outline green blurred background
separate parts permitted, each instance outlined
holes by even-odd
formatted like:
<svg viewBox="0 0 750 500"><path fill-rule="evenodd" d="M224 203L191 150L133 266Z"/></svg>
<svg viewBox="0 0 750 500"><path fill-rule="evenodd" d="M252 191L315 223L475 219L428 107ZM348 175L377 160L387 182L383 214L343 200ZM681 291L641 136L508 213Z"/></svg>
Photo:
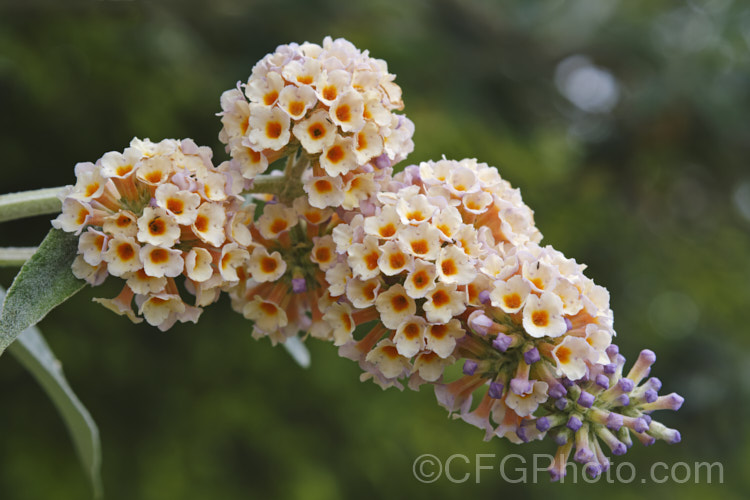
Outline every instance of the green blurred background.
<svg viewBox="0 0 750 500"><path fill-rule="evenodd" d="M750 4L739 0L643 1L587 0L502 1L482 0L256 1L168 2L85 0L59 2L0 0L0 193L72 183L74 163L95 160L108 150L122 150L134 135L154 139L188 137L215 148L217 160L226 158L217 138L220 93L249 75L253 63L280 44L343 36L387 62L404 92L405 112L416 124L414 163L428 159L474 157L493 165L524 194L548 243L589 266L587 274L610 289L621 351L632 361L644 346L659 354L653 373L664 381L664 393L676 391L687 398L682 410L657 417L683 432L679 445L634 446L626 456L644 478L653 462L723 462L725 484L639 484L550 484L543 474L537 484L508 484L497 471L482 471L481 482L420 484L412 475L412 461L421 454L496 454L482 461L497 466L506 454L552 453L552 442L517 446L498 440L483 444L481 430L448 419L430 390L398 392L358 382L359 369L328 345L310 341L312 369L299 369L283 349L250 339L248 324L223 301L207 310L198 325L179 325L166 334L115 316L90 302L92 297L115 295L116 285L85 290L39 325L64 364L67 377L100 426L103 441L105 490L109 499L370 498L538 498L606 494L610 499L717 496L738 499L750 496L748 401L750 394L750 118ZM11 356L0 359L0 499L85 499L89 492L63 424L43 392ZM47 218L0 224L1 245L37 245L50 225ZM1 269L0 285L9 286L14 270ZM455 467L457 478L474 467Z"/></svg>

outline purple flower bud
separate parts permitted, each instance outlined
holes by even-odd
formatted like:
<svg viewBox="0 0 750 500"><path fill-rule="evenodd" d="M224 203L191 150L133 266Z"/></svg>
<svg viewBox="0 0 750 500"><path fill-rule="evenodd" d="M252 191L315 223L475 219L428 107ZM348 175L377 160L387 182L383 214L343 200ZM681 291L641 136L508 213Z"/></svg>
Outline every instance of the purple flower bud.
<svg viewBox="0 0 750 500"><path fill-rule="evenodd" d="M559 381L567 388L569 388L576 384L573 382L566 377L564 377Z"/></svg>
<svg viewBox="0 0 750 500"><path fill-rule="evenodd" d="M619 347L615 344L610 344L606 349L605 353L611 357L615 356L620 353L619 352Z"/></svg>
<svg viewBox="0 0 750 500"><path fill-rule="evenodd" d="M656 354L649 349L645 349L640 352L638 361L641 361L645 363L650 366L656 361Z"/></svg>
<svg viewBox="0 0 750 500"><path fill-rule="evenodd" d="M527 432L525 427L521 426L519 426L516 431L516 434L521 441L525 442L529 442L529 438L526 433Z"/></svg>
<svg viewBox="0 0 750 500"><path fill-rule="evenodd" d="M548 390L548 394L550 398L555 399L563 398L567 394L567 390L562 384L558 383L554 383L554 385L551 385Z"/></svg>
<svg viewBox="0 0 750 500"><path fill-rule="evenodd" d="M656 357L652 350L644 349L639 355L636 361L628 373L627 378L631 379L637 384L649 374L651 365L656 361Z"/></svg>
<svg viewBox="0 0 750 500"><path fill-rule="evenodd" d="M476 361L470 360L466 360L463 366L463 373L466 375L473 375L476 371L478 367L478 363Z"/></svg>
<svg viewBox="0 0 750 500"><path fill-rule="evenodd" d="M619 406L629 406L630 402L630 397L626 394L622 394L616 398L615 401Z"/></svg>
<svg viewBox="0 0 750 500"><path fill-rule="evenodd" d="M552 482L554 482L558 481L562 478L564 474L564 469L562 474L558 469L554 468L550 468L549 471L550 477Z"/></svg>
<svg viewBox="0 0 750 500"><path fill-rule="evenodd" d="M479 294L478 298L480 302L484 305L488 305L491 301L490 296L490 292L487 290L482 290Z"/></svg>
<svg viewBox="0 0 750 500"><path fill-rule="evenodd" d="M602 471L602 467L598 464L590 462L585 465L584 470L587 475L592 479L598 477Z"/></svg>
<svg viewBox="0 0 750 500"><path fill-rule="evenodd" d="M684 401L683 397L675 393L672 393L664 397L666 400L666 408L673 410L678 410L682 405Z"/></svg>
<svg viewBox="0 0 750 500"><path fill-rule="evenodd" d="M533 383L527 379L514 378L510 382L510 388L512 392L518 395L523 395L531 393L533 389Z"/></svg>
<svg viewBox="0 0 750 500"><path fill-rule="evenodd" d="M499 399L501 398L504 391L504 384L497 382L491 382L488 392L488 395L490 398Z"/></svg>
<svg viewBox="0 0 750 500"><path fill-rule="evenodd" d="M551 426L551 425L548 418L546 417L541 417L537 419L536 420L536 427L539 431L544 432L548 430Z"/></svg>
<svg viewBox="0 0 750 500"><path fill-rule="evenodd" d="M617 368L617 365L613 363L608 363L610 364L605 364L603 367L603 372L608 375L611 375L615 373Z"/></svg>
<svg viewBox="0 0 750 500"><path fill-rule="evenodd" d="M642 444L645 446L649 446L655 443L657 439L652 436L645 434L643 434L641 438L639 435Z"/></svg>
<svg viewBox="0 0 750 500"><path fill-rule="evenodd" d="M540 354L537 348L535 347L524 353L524 359L526 363L530 365L540 360L541 358Z"/></svg>
<svg viewBox="0 0 750 500"><path fill-rule="evenodd" d="M566 425L569 429L575 432L579 430L582 426L582 422L579 418L574 415L569 418L569 419Z"/></svg>
<svg viewBox="0 0 750 500"><path fill-rule="evenodd" d="M303 278L293 278L292 281L292 288L293 292L297 294L301 293L305 293L307 290L306 280Z"/></svg>
<svg viewBox="0 0 750 500"><path fill-rule="evenodd" d="M568 401L566 398L561 397L555 401L555 406L558 410L563 411L567 407Z"/></svg>
<svg viewBox="0 0 750 500"><path fill-rule="evenodd" d="M656 401L658 397L658 396L657 392L652 389L649 389L644 393L643 398L647 403L652 403Z"/></svg>
<svg viewBox="0 0 750 500"><path fill-rule="evenodd" d="M494 323L491 318L490 318L480 311L475 312L477 313L472 313L469 319L469 326L480 335L486 335L489 333L489 329L494 325Z"/></svg>
<svg viewBox="0 0 750 500"><path fill-rule="evenodd" d="M566 325L566 331L570 331L571 330L573 326L571 321L569 318L565 317L564 316L564 320Z"/></svg>
<svg viewBox="0 0 750 500"><path fill-rule="evenodd" d="M614 431L618 430L622 427L623 423L623 416L617 413L611 412L607 419L606 427Z"/></svg>
<svg viewBox="0 0 750 500"><path fill-rule="evenodd" d="M410 178L410 180L413 180L417 181L421 180L421 177L419 167L416 165L411 165L404 168L404 174Z"/></svg>
<svg viewBox="0 0 750 500"><path fill-rule="evenodd" d="M676 430L672 430L671 434L666 440L668 444L675 444L680 442L681 440L681 436L680 432Z"/></svg>
<svg viewBox="0 0 750 500"><path fill-rule="evenodd" d="M647 422L642 418L636 418L633 422L632 427L635 432L637 432L641 433L646 431L649 427L649 423Z"/></svg>
<svg viewBox="0 0 750 500"><path fill-rule="evenodd" d="M387 168L391 166L391 161L386 153L383 153L372 161L373 165L379 169L382 169Z"/></svg>
<svg viewBox="0 0 750 500"><path fill-rule="evenodd" d="M189 184L188 178L185 173L182 171L173 175L171 181L176 185L182 190L188 190Z"/></svg>
<svg viewBox="0 0 750 500"><path fill-rule="evenodd" d="M594 402L595 398L593 395L586 391L582 391L580 396L578 399L578 404L586 408L591 408Z"/></svg>
<svg viewBox="0 0 750 500"><path fill-rule="evenodd" d="M553 437L553 441L554 441L556 445L561 446L567 443L567 438L566 434L562 432L557 432Z"/></svg>
<svg viewBox="0 0 750 500"><path fill-rule="evenodd" d="M658 392L662 387L662 383L660 379L656 377L652 377L647 380L647 384L653 389Z"/></svg>
<svg viewBox="0 0 750 500"><path fill-rule="evenodd" d="M587 447L582 447L577 449L574 455L574 459L576 462L586 464L594 458L594 453Z"/></svg>
<svg viewBox="0 0 750 500"><path fill-rule="evenodd" d="M152 197L149 202L149 206L152 208L156 208L158 205L157 206L157 201L155 197Z"/></svg>
<svg viewBox="0 0 750 500"><path fill-rule="evenodd" d="M623 392L628 393L633 390L634 386L634 385L633 381L627 378L623 378L618 381L618 386Z"/></svg>
<svg viewBox="0 0 750 500"><path fill-rule="evenodd" d="M648 424L650 425L652 418L650 415L646 414L645 414L640 417L640 418L644 420Z"/></svg>
<svg viewBox="0 0 750 500"><path fill-rule="evenodd" d="M623 443L618 441L612 448L611 450L614 456L615 455L622 455L626 453L627 451L627 446Z"/></svg>
<svg viewBox="0 0 750 500"><path fill-rule="evenodd" d="M498 333L497 339L493 340L492 345L495 349L499 351L504 352L509 348L512 343L513 339L511 336L506 335L502 333Z"/></svg>
<svg viewBox="0 0 750 500"><path fill-rule="evenodd" d="M606 375L602 374L598 374L595 379L596 386L597 385L601 387L601 388L606 389L609 387L609 379Z"/></svg>

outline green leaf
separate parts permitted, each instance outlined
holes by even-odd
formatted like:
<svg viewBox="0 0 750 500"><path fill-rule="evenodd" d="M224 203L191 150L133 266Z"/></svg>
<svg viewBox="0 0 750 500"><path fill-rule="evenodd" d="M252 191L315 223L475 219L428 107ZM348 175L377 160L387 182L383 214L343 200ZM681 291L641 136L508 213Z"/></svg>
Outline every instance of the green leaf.
<svg viewBox="0 0 750 500"><path fill-rule="evenodd" d="M21 266L36 252L37 247L2 247L0 250L0 267Z"/></svg>
<svg viewBox="0 0 750 500"><path fill-rule="evenodd" d="M58 196L66 188L58 187L0 195L0 222L46 214L51 214L60 212L62 204Z"/></svg>
<svg viewBox="0 0 750 500"><path fill-rule="evenodd" d="M51 310L82 289L86 282L77 279L72 273L71 268L77 252L77 236L52 228L35 254L24 264L7 293L0 318L0 355L12 343L21 332L40 321Z"/></svg>
<svg viewBox="0 0 750 500"><path fill-rule="evenodd" d="M17 341L10 346L9 350L40 384L58 409L69 431L80 459L92 486L94 498L102 498L102 489L100 473L101 465L101 449L98 429L90 414L77 397L68 384L63 374L60 363L53 353L37 328L32 326L25 330L18 336ZM4 292L0 287L0 300L4 296Z"/></svg>

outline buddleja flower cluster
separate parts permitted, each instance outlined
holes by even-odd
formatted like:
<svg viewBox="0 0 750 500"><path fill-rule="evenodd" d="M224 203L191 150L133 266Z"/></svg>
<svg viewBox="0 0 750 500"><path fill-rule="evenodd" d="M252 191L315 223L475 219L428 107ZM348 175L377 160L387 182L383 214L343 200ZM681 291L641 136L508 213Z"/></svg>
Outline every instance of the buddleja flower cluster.
<svg viewBox="0 0 750 500"><path fill-rule="evenodd" d="M571 454L594 477L610 466L607 454L622 455L635 439L647 445L658 439L678 443L680 434L650 418L654 409L679 409L683 399L675 394L658 396L661 381L648 375L656 355L645 349L626 374L624 358L612 342L615 333L608 291L584 275L584 267L549 246L543 246L530 209L496 169L474 159L429 161L393 170L413 149L413 124L401 114L401 92L385 64L343 40L324 39L323 44L284 45L258 63L247 81L221 95L221 138L231 159L213 167L211 150L187 140L135 140L122 152L109 152L95 162L76 165L77 182L63 194L63 212L52 225L80 236L73 273L95 287L111 275L123 282L122 292L113 299L94 299L119 314L166 330L178 321L197 321L202 308L227 293L234 309L252 322L252 336L269 338L273 344L301 335L332 342L342 356L358 361L363 378L384 387L433 385L439 403L457 417L484 430L486 438L504 437L516 443L549 437L559 446L549 473L560 479ZM463 373L458 378L449 376L456 364Z"/></svg>

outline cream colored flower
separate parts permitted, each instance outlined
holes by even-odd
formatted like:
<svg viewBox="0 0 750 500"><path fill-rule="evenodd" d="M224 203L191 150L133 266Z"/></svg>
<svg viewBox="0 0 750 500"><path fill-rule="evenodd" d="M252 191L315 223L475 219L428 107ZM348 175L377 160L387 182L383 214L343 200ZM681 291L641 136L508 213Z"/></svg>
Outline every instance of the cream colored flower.
<svg viewBox="0 0 750 500"><path fill-rule="evenodd" d="M443 359L447 359L451 356L455 349L457 339L462 338L465 334L460 322L456 319L452 319L444 324L431 324L427 326L425 331L426 347Z"/></svg>
<svg viewBox="0 0 750 500"><path fill-rule="evenodd" d="M436 263L437 275L439 280L444 283L453 283L459 285L465 285L472 282L477 274L474 262L464 253L462 249L454 245L447 245L441 249Z"/></svg>
<svg viewBox="0 0 750 500"><path fill-rule="evenodd" d="M526 394L519 395L511 391L509 391L505 399L505 404L515 412L519 417L526 417L532 415L539 405L547 400L547 396L548 383L534 380L532 384L532 391Z"/></svg>
<svg viewBox="0 0 750 500"><path fill-rule="evenodd" d="M151 244L147 244L141 248L139 254L140 258L143 263L143 268L147 275L155 277L175 277L181 274L184 268L184 260L182 256L182 252L176 249L155 246Z"/></svg>
<svg viewBox="0 0 750 500"><path fill-rule="evenodd" d="M455 285L442 283L438 283L434 289L429 292L426 296L427 301L422 306L425 312L427 320L433 323L445 323L449 322L451 318L460 314L466 309L466 298L465 294L457 290Z"/></svg>
<svg viewBox="0 0 750 500"><path fill-rule="evenodd" d="M396 284L379 294L376 300L376 307L380 315L380 320L387 328L396 329L405 320L416 313L416 304L412 298L408 295L402 285Z"/></svg>
<svg viewBox="0 0 750 500"><path fill-rule="evenodd" d="M401 247L394 241L388 241L380 247L381 254L378 260L378 265L382 273L388 276L393 276L405 272L410 272L413 268L414 258L409 254L403 251Z"/></svg>
<svg viewBox="0 0 750 500"><path fill-rule="evenodd" d="M248 268L254 280L260 283L277 281L286 271L287 265L279 252L268 253L267 249L263 247L256 247L253 251L249 259Z"/></svg>
<svg viewBox="0 0 750 500"><path fill-rule="evenodd" d="M165 210L161 208L146 207L143 212L143 215L138 219L137 224L138 230L137 237L140 242L157 246L170 247L174 245L180 237L181 232L179 226L174 217Z"/></svg>
<svg viewBox="0 0 750 500"><path fill-rule="evenodd" d="M424 319L418 316L412 316L401 322L396 329L396 333L393 340L396 345L399 354L407 358L411 358L424 348L425 344L425 333L426 323Z"/></svg>
<svg viewBox="0 0 750 500"><path fill-rule="evenodd" d="M270 149L276 151L287 145L291 136L290 127L290 118L284 111L277 107L269 108L262 105L250 104L250 112L249 125L247 139L250 147L259 150Z"/></svg>
<svg viewBox="0 0 750 500"><path fill-rule="evenodd" d="M193 247L187 254L185 258L185 268L187 276L192 280L198 282L203 282L208 280L213 274L213 269L212 265L213 259L210 253L206 249L199 247Z"/></svg>
<svg viewBox="0 0 750 500"><path fill-rule="evenodd" d="M331 146L336 138L336 126L331 122L327 112L325 110L317 109L307 118L295 124L292 131L306 152L312 154L318 153Z"/></svg>
<svg viewBox="0 0 750 500"><path fill-rule="evenodd" d="M531 294L527 297L525 305L523 309L523 326L526 332L532 337L539 338L546 336L553 337L557 337L563 334L567 331L567 326L563 317L563 304L560 298L551 292L545 292L540 296Z"/></svg>
<svg viewBox="0 0 750 500"><path fill-rule="evenodd" d="M367 355L365 359L366 361L375 365L386 378L395 378L403 375L409 373L411 366L406 358L400 355L396 346L393 342L387 339L382 339Z"/></svg>
<svg viewBox="0 0 750 500"><path fill-rule="evenodd" d="M490 298L493 306L498 307L508 314L516 313L522 309L531 290L530 284L521 275L516 275L505 281L499 280L495 282L490 294Z"/></svg>
<svg viewBox="0 0 750 500"><path fill-rule="evenodd" d="M295 226L299 221L296 211L292 208L280 203L273 204L269 203L264 206L263 213L259 218L256 224L259 231L264 238L268 240L275 240L283 233Z"/></svg>
<svg viewBox="0 0 750 500"><path fill-rule="evenodd" d="M220 247L226 239L224 227L226 222L226 212L222 204L211 202L204 202L199 208L194 222L191 227L196 236L202 241L214 247Z"/></svg>
<svg viewBox="0 0 750 500"><path fill-rule="evenodd" d="M403 285L409 296L416 299L425 297L430 291L434 289L436 285L435 281L437 274L436 266L432 263L419 259L414 259L414 268L408 275Z"/></svg>
<svg viewBox="0 0 750 500"><path fill-rule="evenodd" d="M129 272L133 272L137 271L143 267L139 256L141 248L132 237L121 237L117 236L109 240L107 251L103 254L103 259L107 264L107 269L109 273L115 276L121 276Z"/></svg>

